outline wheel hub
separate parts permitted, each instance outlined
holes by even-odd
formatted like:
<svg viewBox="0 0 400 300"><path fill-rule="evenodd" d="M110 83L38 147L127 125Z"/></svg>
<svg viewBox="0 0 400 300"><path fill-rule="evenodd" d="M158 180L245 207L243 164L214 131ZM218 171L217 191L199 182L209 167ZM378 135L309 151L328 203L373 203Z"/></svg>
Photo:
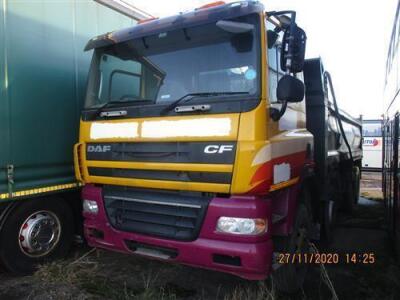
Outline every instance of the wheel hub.
<svg viewBox="0 0 400 300"><path fill-rule="evenodd" d="M20 228L19 237L19 245L24 254L33 257L38 257L43 256L52 251L59 241L61 230L60 222L57 216L51 212L47 211L41 211L33 214L27 218Z"/></svg>

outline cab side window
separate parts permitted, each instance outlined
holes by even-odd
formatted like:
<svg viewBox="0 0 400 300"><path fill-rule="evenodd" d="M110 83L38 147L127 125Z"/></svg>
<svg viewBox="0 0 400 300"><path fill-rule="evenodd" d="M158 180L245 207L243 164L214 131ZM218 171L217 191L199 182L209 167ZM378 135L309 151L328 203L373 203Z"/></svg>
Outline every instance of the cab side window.
<svg viewBox="0 0 400 300"><path fill-rule="evenodd" d="M268 77L269 95L269 99L270 103L273 103L278 102L276 90L277 90L278 81L282 76L279 71L279 55L280 47L276 45L269 49L268 50Z"/></svg>
<svg viewBox="0 0 400 300"><path fill-rule="evenodd" d="M279 79L286 73L280 68L281 41L283 33L280 33L278 38L274 45L268 45L267 53L268 71L268 77L267 77L269 89L269 102L274 103L278 102L277 95L276 90L277 92L277 87ZM267 20L266 24L267 30L274 30L275 26Z"/></svg>

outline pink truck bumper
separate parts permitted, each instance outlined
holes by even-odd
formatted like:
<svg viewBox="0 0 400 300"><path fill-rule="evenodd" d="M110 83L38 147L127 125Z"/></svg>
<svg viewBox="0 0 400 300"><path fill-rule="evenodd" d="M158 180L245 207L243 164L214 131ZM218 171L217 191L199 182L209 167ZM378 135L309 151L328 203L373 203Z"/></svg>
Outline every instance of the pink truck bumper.
<svg viewBox="0 0 400 300"><path fill-rule="evenodd" d="M85 236L90 246L126 253L142 255L167 261L179 263L233 274L240 277L251 280L260 280L265 278L269 275L271 268L273 248L269 229L266 234L259 236L239 236L220 233L215 231L217 220L221 216L256 218L264 218L268 220L268 228L271 228L270 217L270 200L250 197L213 198L210 203L198 237L193 241L181 241L166 239L128 232L120 231L113 228L107 218L102 197L102 188L86 185L82 193L83 199L93 200L98 203L99 210L97 215L84 213L85 220L84 227ZM153 249L162 249L175 253L169 257L155 257L136 250L135 246Z"/></svg>

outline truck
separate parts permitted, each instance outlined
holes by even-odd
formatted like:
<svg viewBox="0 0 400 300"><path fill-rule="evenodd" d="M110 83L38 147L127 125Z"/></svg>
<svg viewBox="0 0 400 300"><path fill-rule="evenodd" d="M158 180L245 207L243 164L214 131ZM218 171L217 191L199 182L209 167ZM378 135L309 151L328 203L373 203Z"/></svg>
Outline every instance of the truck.
<svg viewBox="0 0 400 300"><path fill-rule="evenodd" d="M385 207L385 223L397 258L400 258L400 205L399 190L400 186L399 169L400 165L399 160L400 117L399 111L400 109L400 98L399 94L400 88L400 80L397 75L399 71L398 61L400 57L398 42L400 38L399 30L400 14L400 0L398 3L394 20L392 32L390 39L386 64L386 70L384 96L383 103L384 103L383 136L383 157L382 180L382 188Z"/></svg>
<svg viewBox="0 0 400 300"><path fill-rule="evenodd" d="M259 1L243 1L228 3L217 1L188 12L165 18L144 20L133 27L104 34L91 39L86 46L86 50L94 49L85 102L80 121L80 138L74 149L76 179L84 185L82 192L85 236L89 246L229 273L250 280L262 280L273 274L278 289L292 293L300 288L304 280L306 264L279 263L282 255L306 254L310 251L309 240L322 236L330 238L338 209L351 210L357 202L362 154L361 123L338 108L330 75L325 71L320 58L305 60L306 33L296 24L296 11L266 11Z"/></svg>
<svg viewBox="0 0 400 300"><path fill-rule="evenodd" d="M91 54L82 52L85 44L90 37L106 30L135 25L134 20L92 1L15 1L3 0L0 12L0 112L0 262L7 270L20 274L32 272L39 264L66 255L75 233L82 232L81 201L79 195L80 184L75 180L73 162L73 146L78 140L78 122L83 102Z"/></svg>

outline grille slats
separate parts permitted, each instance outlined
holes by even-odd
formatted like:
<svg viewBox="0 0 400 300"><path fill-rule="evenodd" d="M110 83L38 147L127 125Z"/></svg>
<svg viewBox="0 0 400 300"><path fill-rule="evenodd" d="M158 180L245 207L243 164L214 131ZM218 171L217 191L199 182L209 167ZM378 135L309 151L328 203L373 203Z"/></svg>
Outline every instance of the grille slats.
<svg viewBox="0 0 400 300"><path fill-rule="evenodd" d="M177 192L165 191L160 192L152 191L144 191L128 188L106 186L103 190L105 207L109 219L112 226L117 229L123 231L145 234L169 239L182 240L193 240L197 238L210 198L210 197L187 195L183 195Z"/></svg>
<svg viewBox="0 0 400 300"><path fill-rule="evenodd" d="M193 229L196 218L188 219L190 218L177 218L174 216L163 215L163 216L152 214L146 213L134 212L120 208L110 215L116 218L118 222L122 223L128 220L140 222L144 223L148 223L162 225L173 226Z"/></svg>
<svg viewBox="0 0 400 300"><path fill-rule="evenodd" d="M135 228L135 232L140 233L146 234L149 229L150 228L151 228L154 236L163 237L167 237L171 236L178 237L185 237L188 233L188 231L178 230L178 229L171 226L166 226L155 224L149 225L151 224L139 222L130 221L125 224L126 227L130 227ZM180 238L176 238L174 239L178 239Z"/></svg>
<svg viewBox="0 0 400 300"><path fill-rule="evenodd" d="M124 209L129 211L140 212L158 215L167 215L179 217L193 218L197 218L197 214L195 210L186 209L182 211L178 210L174 207L170 206L160 207L156 205L149 206L144 203L136 203L133 205L129 203L125 203L124 205ZM110 208L116 209L120 208L120 206L119 201L115 201L114 203L110 205Z"/></svg>

